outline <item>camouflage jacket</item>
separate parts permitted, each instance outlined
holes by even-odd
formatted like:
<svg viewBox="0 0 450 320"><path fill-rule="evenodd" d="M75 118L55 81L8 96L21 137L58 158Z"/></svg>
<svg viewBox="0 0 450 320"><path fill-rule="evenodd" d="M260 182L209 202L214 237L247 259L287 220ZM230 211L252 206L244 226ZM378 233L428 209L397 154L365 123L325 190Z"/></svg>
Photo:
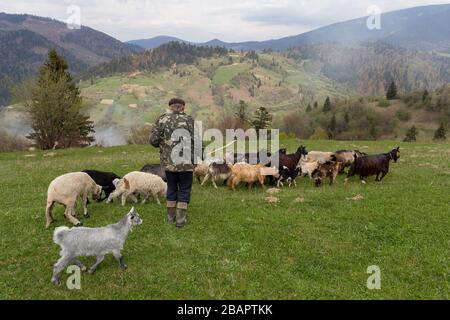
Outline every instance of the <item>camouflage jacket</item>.
<svg viewBox="0 0 450 320"><path fill-rule="evenodd" d="M158 118L152 131L150 137L150 144L155 147L160 148L160 154L161 164L165 171L178 172L193 171L194 167L193 162L194 136L194 121L192 117L183 112L168 112ZM177 129L185 129L181 131L176 132ZM187 151L183 153L181 150Z"/></svg>

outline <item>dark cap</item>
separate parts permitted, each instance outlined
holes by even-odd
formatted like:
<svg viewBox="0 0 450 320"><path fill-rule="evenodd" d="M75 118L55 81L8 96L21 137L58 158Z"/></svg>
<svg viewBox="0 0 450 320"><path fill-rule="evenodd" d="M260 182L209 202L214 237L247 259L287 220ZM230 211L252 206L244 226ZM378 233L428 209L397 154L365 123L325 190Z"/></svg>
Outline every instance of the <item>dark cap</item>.
<svg viewBox="0 0 450 320"><path fill-rule="evenodd" d="M184 100L178 98L174 98L169 101L169 106L171 106L177 104L185 106L186 104Z"/></svg>

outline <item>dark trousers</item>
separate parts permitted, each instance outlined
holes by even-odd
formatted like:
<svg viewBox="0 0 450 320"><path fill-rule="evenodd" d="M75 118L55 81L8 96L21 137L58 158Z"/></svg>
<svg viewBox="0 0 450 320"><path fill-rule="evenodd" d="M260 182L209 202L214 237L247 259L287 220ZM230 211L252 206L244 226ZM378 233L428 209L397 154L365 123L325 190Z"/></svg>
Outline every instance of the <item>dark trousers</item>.
<svg viewBox="0 0 450 320"><path fill-rule="evenodd" d="M189 203L190 201L191 194L193 182L193 172L174 172L166 171L167 185L167 201L174 201L184 203Z"/></svg>

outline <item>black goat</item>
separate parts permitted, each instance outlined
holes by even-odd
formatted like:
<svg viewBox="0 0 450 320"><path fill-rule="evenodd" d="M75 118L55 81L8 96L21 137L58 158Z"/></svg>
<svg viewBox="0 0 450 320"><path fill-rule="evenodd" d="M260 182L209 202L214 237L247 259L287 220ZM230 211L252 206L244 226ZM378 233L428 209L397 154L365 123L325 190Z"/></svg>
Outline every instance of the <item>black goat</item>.
<svg viewBox="0 0 450 320"><path fill-rule="evenodd" d="M280 154L278 155L279 159L278 163L279 167L286 167L292 171L296 170L297 167L301 157L307 155L308 153L305 146L301 145L297 150L296 153L292 154Z"/></svg>
<svg viewBox="0 0 450 320"><path fill-rule="evenodd" d="M165 171L160 164L147 164L139 171L149 173L156 175L160 177L166 182L167 182Z"/></svg>
<svg viewBox="0 0 450 320"><path fill-rule="evenodd" d="M355 161L350 168L346 181L352 176L359 175L362 181L366 178L370 176L376 175L376 181L380 181L386 176L389 171L389 164L390 160L394 160L396 163L400 157L400 146L399 148L394 149L388 153L376 155L359 157L355 159Z"/></svg>
<svg viewBox="0 0 450 320"><path fill-rule="evenodd" d="M83 172L87 174L93 179L96 184L102 187L102 191L105 193L105 197L103 198L100 197L97 201L97 202L101 202L107 199L111 193L115 191L115 187L113 183L114 179L121 179L119 176L114 173L110 172L105 172L94 170L85 170L81 172Z"/></svg>
<svg viewBox="0 0 450 320"><path fill-rule="evenodd" d="M286 154L287 150L284 148L282 148L272 155L271 153L264 149L259 151L258 153L247 153L243 154L235 153L234 156L234 163L247 162L245 163L254 164L258 164L262 162L262 159L267 158L267 163L269 163L272 156L275 156L279 154Z"/></svg>
<svg viewBox="0 0 450 320"><path fill-rule="evenodd" d="M285 167L280 167L279 172L279 177L277 183L277 187L284 186L282 182L287 182L289 185L290 188L293 182L295 186L297 186L296 179L301 171L298 167L294 170L290 170L290 169L284 166Z"/></svg>

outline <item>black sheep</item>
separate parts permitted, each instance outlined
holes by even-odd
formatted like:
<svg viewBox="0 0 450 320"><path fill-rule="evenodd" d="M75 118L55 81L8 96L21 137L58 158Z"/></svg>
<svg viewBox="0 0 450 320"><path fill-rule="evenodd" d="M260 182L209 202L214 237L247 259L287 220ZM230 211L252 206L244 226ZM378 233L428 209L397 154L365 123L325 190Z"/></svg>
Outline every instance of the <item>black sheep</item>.
<svg viewBox="0 0 450 320"><path fill-rule="evenodd" d="M107 199L111 193L115 191L115 187L113 183L114 179L122 179L114 173L110 172L105 172L94 170L85 170L81 172L87 173L93 180L94 180L96 184L101 186L105 194L105 197L103 198L98 199L97 202L101 202Z"/></svg>

